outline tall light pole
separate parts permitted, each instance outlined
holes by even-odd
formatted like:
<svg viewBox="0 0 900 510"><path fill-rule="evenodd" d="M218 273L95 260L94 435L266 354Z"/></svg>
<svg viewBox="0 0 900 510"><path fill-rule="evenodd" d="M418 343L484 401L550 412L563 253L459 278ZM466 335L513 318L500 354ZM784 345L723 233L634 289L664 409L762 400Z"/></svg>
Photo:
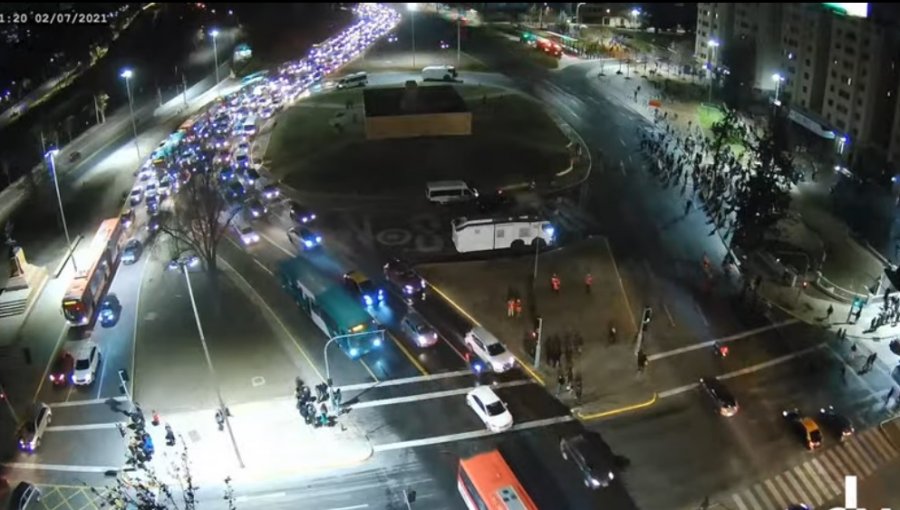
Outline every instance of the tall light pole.
<svg viewBox="0 0 900 510"><path fill-rule="evenodd" d="M458 14L457 19L457 67L461 66L461 18L462 16Z"/></svg>
<svg viewBox="0 0 900 510"><path fill-rule="evenodd" d="M780 88L781 83L784 81L784 77L778 73L772 74L772 79L775 83L775 91L774 100L773 104L776 106L780 106L779 96Z"/></svg>
<svg viewBox="0 0 900 510"><path fill-rule="evenodd" d="M72 245L65 216L59 188L57 174L55 164L55 158L59 151L58 149L53 148L44 155L49 161L49 169L52 176L59 207L63 228L68 250L72 251ZM70 254L74 270L77 272L78 270L75 260L74 252Z"/></svg>
<svg viewBox="0 0 900 510"><path fill-rule="evenodd" d="M632 17L632 22L636 29L637 27L638 29L638 18L641 13L640 9L638 8L633 8L630 13Z"/></svg>
<svg viewBox="0 0 900 510"><path fill-rule="evenodd" d="M223 417L240 467L244 468L245 464L239 451L229 419L229 413L223 399L214 367L211 358L205 338L192 289L188 271L189 267L196 266L199 262L196 256L192 257L183 256L172 260L173 264L169 266L180 268L185 279L201 343L212 382L216 390L218 401L219 411Z"/></svg>
<svg viewBox="0 0 900 510"><path fill-rule="evenodd" d="M412 38L412 65L414 69L416 66L416 55L415 32L415 13L418 9L418 3L406 3L407 9L410 13Z"/></svg>
<svg viewBox="0 0 900 510"><path fill-rule="evenodd" d="M709 70L710 74L709 81L708 98L708 102L712 102L711 97L714 78L715 60L716 49L721 45L718 41L714 39L710 39L707 44L710 49L711 53L711 57L709 65Z"/></svg>
<svg viewBox="0 0 900 510"><path fill-rule="evenodd" d="M215 72L216 80L216 84L218 84L220 80L219 74L219 70L217 54L217 38L220 32L216 29L212 29L210 33L211 38L212 37L214 53Z"/></svg>
<svg viewBox="0 0 900 510"><path fill-rule="evenodd" d="M134 142L138 159L141 160L141 155L136 127L136 124L133 106L133 98L130 85L130 80L133 76L133 71L130 69L126 69L121 72L120 76L125 79L127 93L129 104L130 114L134 137Z"/></svg>
<svg viewBox="0 0 900 510"><path fill-rule="evenodd" d="M384 330L379 330L375 332L364 332L333 336L327 341L323 349L323 356L325 360L326 376L327 383L331 385L330 367L328 359L327 351L330 344L339 339L350 338L367 335L369 336L376 335L376 334L381 336L373 341L376 347L382 345ZM349 354L353 359L357 354L353 352L356 348L352 348Z"/></svg>
<svg viewBox="0 0 900 510"><path fill-rule="evenodd" d="M580 17L580 9L583 5L587 5L586 4L585 2L581 2L576 5L575 16L576 20L576 24L579 25L581 24Z"/></svg>

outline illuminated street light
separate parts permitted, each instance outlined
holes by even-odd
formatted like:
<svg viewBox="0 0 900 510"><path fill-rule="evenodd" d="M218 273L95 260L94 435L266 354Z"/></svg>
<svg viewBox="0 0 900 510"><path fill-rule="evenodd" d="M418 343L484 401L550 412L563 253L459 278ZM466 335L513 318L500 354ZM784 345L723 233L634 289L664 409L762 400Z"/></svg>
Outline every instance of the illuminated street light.
<svg viewBox="0 0 900 510"><path fill-rule="evenodd" d="M121 73L120 76L125 79L127 94L129 102L129 106L132 126L133 128L134 142L138 159L139 160L141 159L141 155L136 128L136 124L133 106L133 98L130 84L130 80L133 76L133 70L125 68Z"/></svg>
<svg viewBox="0 0 900 510"><path fill-rule="evenodd" d="M412 37L412 65L415 69L416 63L416 56L415 33L415 13L418 9L418 3L407 3L406 5L407 9L410 13Z"/></svg>
<svg viewBox="0 0 900 510"><path fill-rule="evenodd" d="M70 251L70 256L72 260L73 267L76 272L78 271L75 259L74 252L72 252L72 245L65 216L59 188L55 161L56 155L60 152L55 147L45 153L45 157L49 162L49 169L53 180L61 217L68 250Z"/></svg>
<svg viewBox="0 0 900 510"><path fill-rule="evenodd" d="M708 70L710 74L709 81L708 98L708 102L711 102L712 89L714 77L715 64L716 58L716 51L720 44L718 40L714 39L710 39L707 44L710 49L711 53L711 57L709 63Z"/></svg>
<svg viewBox="0 0 900 510"><path fill-rule="evenodd" d="M210 33L213 41L214 55L215 68L216 84L218 84L220 80L219 74L219 70L217 54L217 38L220 32L216 29L212 29Z"/></svg>
<svg viewBox="0 0 900 510"><path fill-rule="evenodd" d="M637 23L637 19L641 12L639 8L633 8L630 13L632 17L633 21L633 23L636 27Z"/></svg>
<svg viewBox="0 0 900 510"><path fill-rule="evenodd" d="M775 88L774 103L776 106L780 106L779 96L780 86L783 81L784 81L784 77L778 73L774 73L771 78L775 83Z"/></svg>

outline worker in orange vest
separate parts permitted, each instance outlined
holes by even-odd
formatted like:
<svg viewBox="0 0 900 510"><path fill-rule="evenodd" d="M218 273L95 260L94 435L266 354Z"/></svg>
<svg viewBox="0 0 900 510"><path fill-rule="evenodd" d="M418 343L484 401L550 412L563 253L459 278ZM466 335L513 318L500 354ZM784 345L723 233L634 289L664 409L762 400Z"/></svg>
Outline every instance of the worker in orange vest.
<svg viewBox="0 0 900 510"><path fill-rule="evenodd" d="M585 277L584 283L585 285L585 290L586 294L590 294L593 281L592 273L588 272Z"/></svg>
<svg viewBox="0 0 900 510"><path fill-rule="evenodd" d="M551 278L551 286L553 291L557 294L559 294L561 285L561 283L560 279L556 273L553 273L553 274Z"/></svg>
<svg viewBox="0 0 900 510"><path fill-rule="evenodd" d="M522 302L521 298L516 298L514 303L515 307L515 317L520 317L522 312Z"/></svg>
<svg viewBox="0 0 900 510"><path fill-rule="evenodd" d="M509 298L507 302L507 317L511 319L514 315L515 309L515 301L513 298Z"/></svg>

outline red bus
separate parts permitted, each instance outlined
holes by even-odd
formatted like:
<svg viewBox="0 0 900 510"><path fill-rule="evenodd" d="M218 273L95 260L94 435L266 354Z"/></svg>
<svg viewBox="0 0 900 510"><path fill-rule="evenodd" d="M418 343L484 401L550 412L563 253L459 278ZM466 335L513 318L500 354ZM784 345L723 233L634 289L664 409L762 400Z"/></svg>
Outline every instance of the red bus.
<svg viewBox="0 0 900 510"><path fill-rule="evenodd" d="M95 317L97 306L104 295L115 272L120 257L120 253L125 241L123 233L125 229L118 217L104 220L101 224L90 246L87 270L76 274L69 286L62 302L63 312L69 324L73 326L82 326L90 324Z"/></svg>
<svg viewBox="0 0 900 510"><path fill-rule="evenodd" d="M491 450L459 461L458 480L458 489L469 510L537 510L537 506L525 490L499 451Z"/></svg>

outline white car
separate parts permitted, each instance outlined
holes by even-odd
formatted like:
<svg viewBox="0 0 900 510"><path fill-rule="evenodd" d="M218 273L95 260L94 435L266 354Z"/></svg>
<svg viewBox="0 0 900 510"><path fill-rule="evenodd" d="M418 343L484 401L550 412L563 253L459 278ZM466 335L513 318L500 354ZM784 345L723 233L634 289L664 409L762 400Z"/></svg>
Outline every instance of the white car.
<svg viewBox="0 0 900 510"><path fill-rule="evenodd" d="M489 386L478 386L466 394L466 401L468 405L478 416L490 431L497 432L508 430L513 426L513 418L506 405Z"/></svg>
<svg viewBox="0 0 900 510"><path fill-rule="evenodd" d="M496 337L481 326L475 326L466 334L464 342L466 347L480 359L493 371L499 373L505 372L511 369L515 366L515 358Z"/></svg>
<svg viewBox="0 0 900 510"><path fill-rule="evenodd" d="M133 206L139 205L143 200L143 187L137 186L131 191L129 196L130 198L130 204Z"/></svg>
<svg viewBox="0 0 900 510"><path fill-rule="evenodd" d="M21 426L18 433L18 443L20 450L30 453L32 453L37 449L41 442L42 437L52 418L52 412L50 407L43 403L36 403L34 408L24 421Z"/></svg>
<svg viewBox="0 0 900 510"><path fill-rule="evenodd" d="M91 385L95 379L101 356L99 346L95 342L89 341L84 341L75 355L75 362L72 380L75 385Z"/></svg>
<svg viewBox="0 0 900 510"><path fill-rule="evenodd" d="M158 190L159 194L163 197L168 197L171 193L171 180L168 176L164 176L159 182L158 186Z"/></svg>
<svg viewBox="0 0 900 510"><path fill-rule="evenodd" d="M158 194L158 188L156 182L149 182L145 187L144 195L146 199L156 198Z"/></svg>

